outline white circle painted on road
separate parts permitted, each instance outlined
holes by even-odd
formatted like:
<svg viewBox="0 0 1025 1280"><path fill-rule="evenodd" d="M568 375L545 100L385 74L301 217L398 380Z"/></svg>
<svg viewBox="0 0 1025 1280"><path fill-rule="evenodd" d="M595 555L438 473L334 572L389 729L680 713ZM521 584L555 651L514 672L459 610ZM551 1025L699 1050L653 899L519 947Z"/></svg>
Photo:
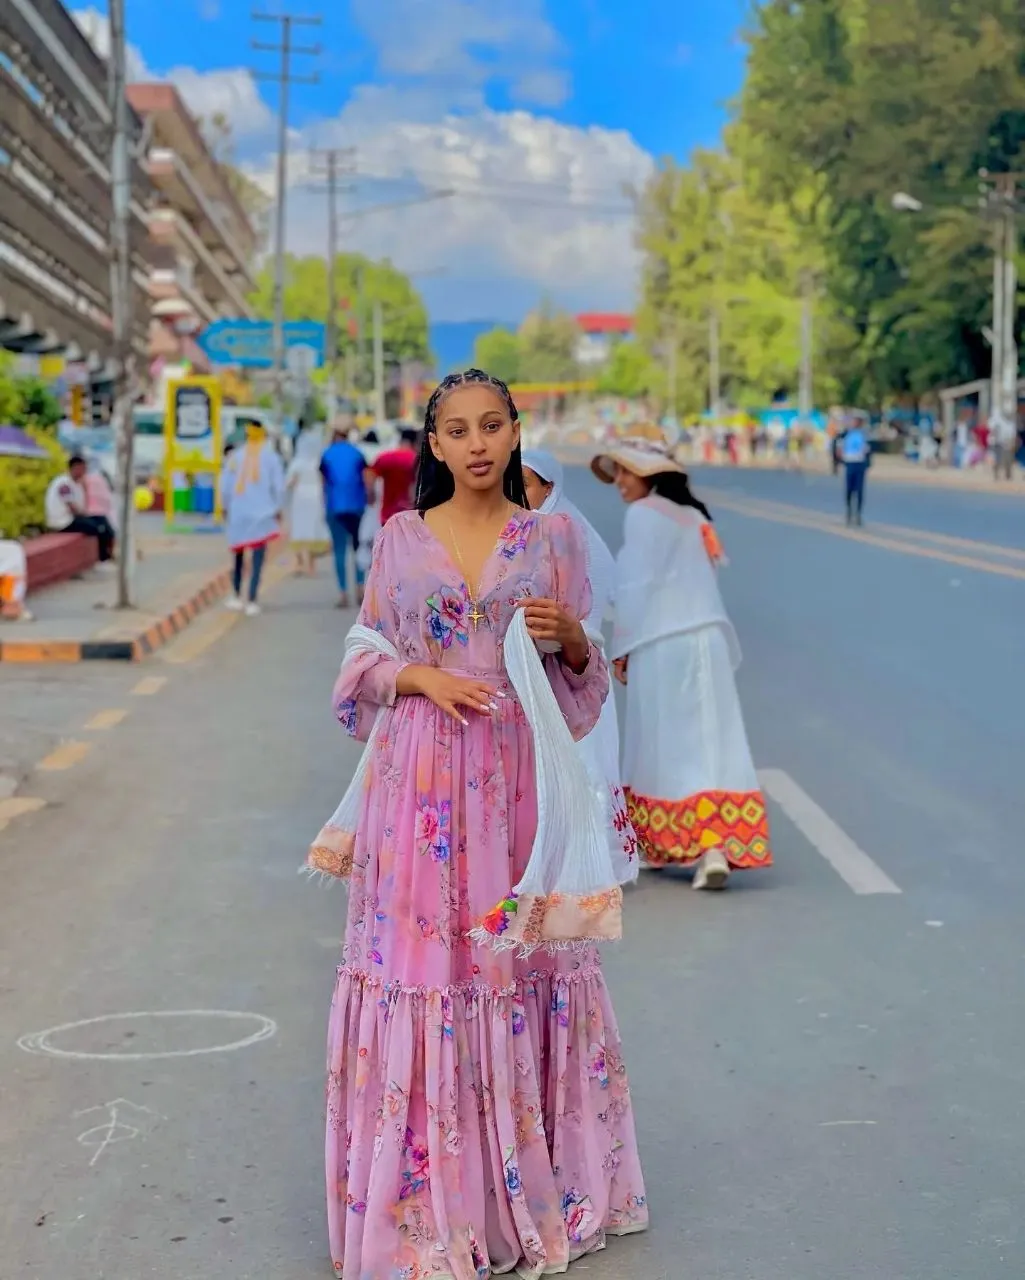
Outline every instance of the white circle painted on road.
<svg viewBox="0 0 1025 1280"><path fill-rule="evenodd" d="M278 1029L276 1022L265 1016L248 1012L217 1010L176 1010L172 1011L143 1011L103 1015L64 1024L20 1037L16 1044L25 1052L62 1059L99 1061L142 1061L202 1056L235 1051L249 1047L274 1036ZM234 1039L182 1048L156 1049L148 1051L95 1051L60 1047L54 1040L81 1030L105 1025L170 1019L220 1021L249 1024L253 1027L249 1034ZM139 1032L133 1028L129 1035L136 1036Z"/></svg>

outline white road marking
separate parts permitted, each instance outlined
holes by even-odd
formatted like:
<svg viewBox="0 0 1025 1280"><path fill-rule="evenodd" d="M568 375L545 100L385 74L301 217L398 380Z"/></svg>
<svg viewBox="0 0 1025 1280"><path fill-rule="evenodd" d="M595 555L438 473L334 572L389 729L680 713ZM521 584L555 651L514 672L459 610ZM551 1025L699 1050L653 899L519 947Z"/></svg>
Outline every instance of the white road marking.
<svg viewBox="0 0 1025 1280"><path fill-rule="evenodd" d="M238 1050L254 1045L275 1035L278 1029L276 1022L265 1016L247 1012L216 1010L178 1010L174 1011L143 1011L104 1015L72 1022L20 1037L16 1043L24 1052L63 1059L113 1061L143 1061L201 1056ZM187 1049L144 1052L93 1052L62 1049L50 1043L51 1039L59 1034L87 1027L117 1022L169 1018L220 1019L237 1022L244 1021L257 1024L257 1029L252 1034L234 1041Z"/></svg>
<svg viewBox="0 0 1025 1280"><path fill-rule="evenodd" d="M766 769L758 771L763 788L779 805L787 816L857 895L901 894L901 889L886 874L784 770Z"/></svg>

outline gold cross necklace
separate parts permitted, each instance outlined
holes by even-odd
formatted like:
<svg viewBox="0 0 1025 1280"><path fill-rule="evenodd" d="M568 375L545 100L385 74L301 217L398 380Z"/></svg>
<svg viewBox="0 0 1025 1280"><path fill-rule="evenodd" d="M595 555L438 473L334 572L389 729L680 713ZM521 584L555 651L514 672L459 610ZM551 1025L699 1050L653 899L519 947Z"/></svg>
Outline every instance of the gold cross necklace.
<svg viewBox="0 0 1025 1280"><path fill-rule="evenodd" d="M449 531L459 568L464 578L470 610L467 616L476 634L480 622L487 620L487 613L481 609L481 605L479 593L481 582L477 583L477 593L471 590L469 579L466 568L450 516L448 519ZM481 580L483 580L483 574L486 563L481 572Z"/></svg>

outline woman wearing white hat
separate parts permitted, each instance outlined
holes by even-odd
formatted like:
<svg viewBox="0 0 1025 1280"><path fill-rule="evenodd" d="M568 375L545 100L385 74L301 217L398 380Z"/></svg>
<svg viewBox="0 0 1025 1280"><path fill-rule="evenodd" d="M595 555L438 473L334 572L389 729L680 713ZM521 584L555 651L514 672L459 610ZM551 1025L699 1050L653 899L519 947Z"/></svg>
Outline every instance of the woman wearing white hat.
<svg viewBox="0 0 1025 1280"><path fill-rule="evenodd" d="M628 688L623 777L630 815L647 867L694 866L696 889L724 889L733 869L771 865L767 813L750 752L734 678L740 659L739 643L720 595L715 569L724 560L709 511L691 492L686 474L664 446L640 439L623 441L592 460L592 471L605 484L615 484L627 507L623 547L616 561L616 618L612 649L616 674Z"/></svg>
<svg viewBox="0 0 1025 1280"><path fill-rule="evenodd" d="M592 610L586 624L590 633L598 634L611 610L615 581L615 560L601 536L565 494L563 486L564 468L553 455L543 449L524 449L522 454L525 488L530 507L545 515L560 513L570 516L582 532L588 560L587 571L592 593ZM614 865L618 868L620 884L636 878L638 867L638 844L628 814L620 777L620 747L618 722L614 696L605 700L596 727L576 745L604 809Z"/></svg>

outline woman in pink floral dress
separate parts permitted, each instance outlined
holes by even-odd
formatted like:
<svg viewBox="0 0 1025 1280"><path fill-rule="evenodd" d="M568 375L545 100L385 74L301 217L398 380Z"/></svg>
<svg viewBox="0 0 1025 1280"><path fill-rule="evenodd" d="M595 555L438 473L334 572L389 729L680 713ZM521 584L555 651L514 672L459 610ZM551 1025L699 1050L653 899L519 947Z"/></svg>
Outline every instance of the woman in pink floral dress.
<svg viewBox="0 0 1025 1280"><path fill-rule="evenodd" d="M345 665L334 692L337 716L351 734L364 740L383 706L352 855L323 837L311 854L311 866L351 875L347 929L329 1026L326 1147L329 1233L334 1270L344 1280L476 1280L513 1271L524 1277L563 1272L573 1258L603 1247L606 1235L643 1230L647 1211L621 1041L594 947L527 955L472 943L467 934L510 892L530 857L537 817L532 737L503 667L503 637L517 607L524 607L528 632L546 651L545 670L574 738L593 728L609 689L606 665L579 625L591 608L581 536L569 517L534 514L524 509L517 413L505 385L476 370L444 380L428 408L417 508L392 518L378 536L360 621L395 646L401 661L370 652Z"/></svg>

